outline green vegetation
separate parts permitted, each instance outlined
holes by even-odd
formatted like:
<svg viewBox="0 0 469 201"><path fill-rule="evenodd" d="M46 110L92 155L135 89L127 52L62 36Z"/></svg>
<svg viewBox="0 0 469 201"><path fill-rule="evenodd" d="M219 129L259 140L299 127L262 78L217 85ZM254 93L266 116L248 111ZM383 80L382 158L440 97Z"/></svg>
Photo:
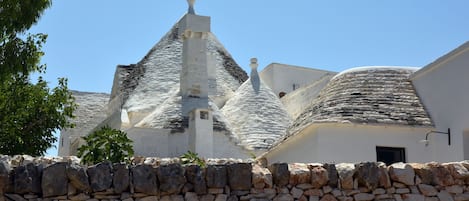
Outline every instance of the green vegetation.
<svg viewBox="0 0 469 201"><path fill-rule="evenodd" d="M116 129L113 129L107 126L102 127L102 128L83 138L86 142L85 145L78 148L78 157L82 157L82 164L96 164L105 161L109 161L114 163L123 162L130 162L130 158L133 156L134 152L132 144L132 140L128 138L126 133Z"/></svg>
<svg viewBox="0 0 469 201"><path fill-rule="evenodd" d="M187 152L179 157L183 165L184 164L195 164L200 166L201 167L205 167L206 165L205 160L199 157L198 154L190 151Z"/></svg>
<svg viewBox="0 0 469 201"><path fill-rule="evenodd" d="M36 156L44 154L57 140L53 134L56 130L74 126L68 120L73 117L73 112L76 106L73 98L67 87L67 79L59 78L57 87L50 89L45 81L39 76L37 83L32 83L30 75L34 73L45 73L47 67L39 62L44 53L41 49L47 38L46 34L31 34L26 32L31 26L37 22L41 15L52 3L48 0L1 0L0 5L0 127L0 153L9 155L24 154Z"/></svg>

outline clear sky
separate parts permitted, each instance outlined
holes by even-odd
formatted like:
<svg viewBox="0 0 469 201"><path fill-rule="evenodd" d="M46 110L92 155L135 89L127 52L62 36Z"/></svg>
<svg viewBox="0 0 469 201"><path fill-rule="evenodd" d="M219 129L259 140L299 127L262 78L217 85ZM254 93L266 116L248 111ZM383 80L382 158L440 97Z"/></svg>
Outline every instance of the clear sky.
<svg viewBox="0 0 469 201"><path fill-rule="evenodd" d="M249 58L257 56L261 68L273 62L337 71L360 66L390 65L422 67L467 41L469 37L469 1L465 0L340 0L329 0L325 1L307 0L284 1L278 0L196 0L195 10L197 14L211 16L212 22L212 31L240 65L249 73ZM48 65L47 73L43 76L54 86L58 77L68 77L69 87L74 90L110 93L116 64L136 64L187 11L187 4L185 0L141 0L135 1L113 0L56 0L30 32L48 33L49 37L44 49L46 54L42 61ZM56 155L56 150L50 150L49 155Z"/></svg>

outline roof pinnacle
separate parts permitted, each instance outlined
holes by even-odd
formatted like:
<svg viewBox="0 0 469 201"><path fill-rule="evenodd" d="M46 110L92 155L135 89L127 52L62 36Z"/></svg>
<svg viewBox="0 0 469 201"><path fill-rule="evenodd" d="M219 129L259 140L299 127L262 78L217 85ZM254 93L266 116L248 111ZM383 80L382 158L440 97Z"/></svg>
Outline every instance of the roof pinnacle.
<svg viewBox="0 0 469 201"><path fill-rule="evenodd" d="M195 0L187 0L188 4L189 4L188 13L191 14L195 14L194 6L195 2Z"/></svg>

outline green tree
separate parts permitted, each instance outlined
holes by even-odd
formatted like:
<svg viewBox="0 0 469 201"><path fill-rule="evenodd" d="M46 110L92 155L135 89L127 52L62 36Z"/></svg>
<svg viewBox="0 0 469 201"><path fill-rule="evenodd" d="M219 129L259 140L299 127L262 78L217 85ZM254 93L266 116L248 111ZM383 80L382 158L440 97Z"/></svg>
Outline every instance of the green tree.
<svg viewBox="0 0 469 201"><path fill-rule="evenodd" d="M44 73L47 67L39 62L44 53L41 49L47 38L46 34L30 34L25 32L36 23L41 15L51 4L51 0L0 0L0 153L9 155L22 154L27 154L35 156L42 155L58 140L53 134L56 130L74 126L68 120L73 117L73 112L76 106L73 102L73 98L67 87L67 80L63 78L59 79L57 87L50 89L45 81L39 76L37 83L32 83L30 77L32 73Z"/></svg>
<svg viewBox="0 0 469 201"><path fill-rule="evenodd" d="M110 161L114 163L123 162L129 162L134 153L132 144L132 140L128 138L126 133L116 129L113 129L108 126L105 126L100 129L85 137L82 137L86 143L78 148L78 157L82 157L82 163L87 164L94 164L105 161Z"/></svg>

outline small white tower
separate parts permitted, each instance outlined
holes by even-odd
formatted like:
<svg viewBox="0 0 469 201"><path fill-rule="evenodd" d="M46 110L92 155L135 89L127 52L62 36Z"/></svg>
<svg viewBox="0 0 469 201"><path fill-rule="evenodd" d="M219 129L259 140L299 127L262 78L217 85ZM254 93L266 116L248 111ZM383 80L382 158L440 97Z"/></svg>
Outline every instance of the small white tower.
<svg viewBox="0 0 469 201"><path fill-rule="evenodd" d="M193 7L194 0L188 0L189 6L189 12L183 18L180 23L179 30L183 37L183 48L182 57L183 63L180 78L180 91L182 98L182 115L189 119L189 149L194 152L198 153L202 157L213 157L213 121L212 112L209 107L209 73L207 49L207 37L210 30L210 17L200 16L194 14Z"/></svg>

